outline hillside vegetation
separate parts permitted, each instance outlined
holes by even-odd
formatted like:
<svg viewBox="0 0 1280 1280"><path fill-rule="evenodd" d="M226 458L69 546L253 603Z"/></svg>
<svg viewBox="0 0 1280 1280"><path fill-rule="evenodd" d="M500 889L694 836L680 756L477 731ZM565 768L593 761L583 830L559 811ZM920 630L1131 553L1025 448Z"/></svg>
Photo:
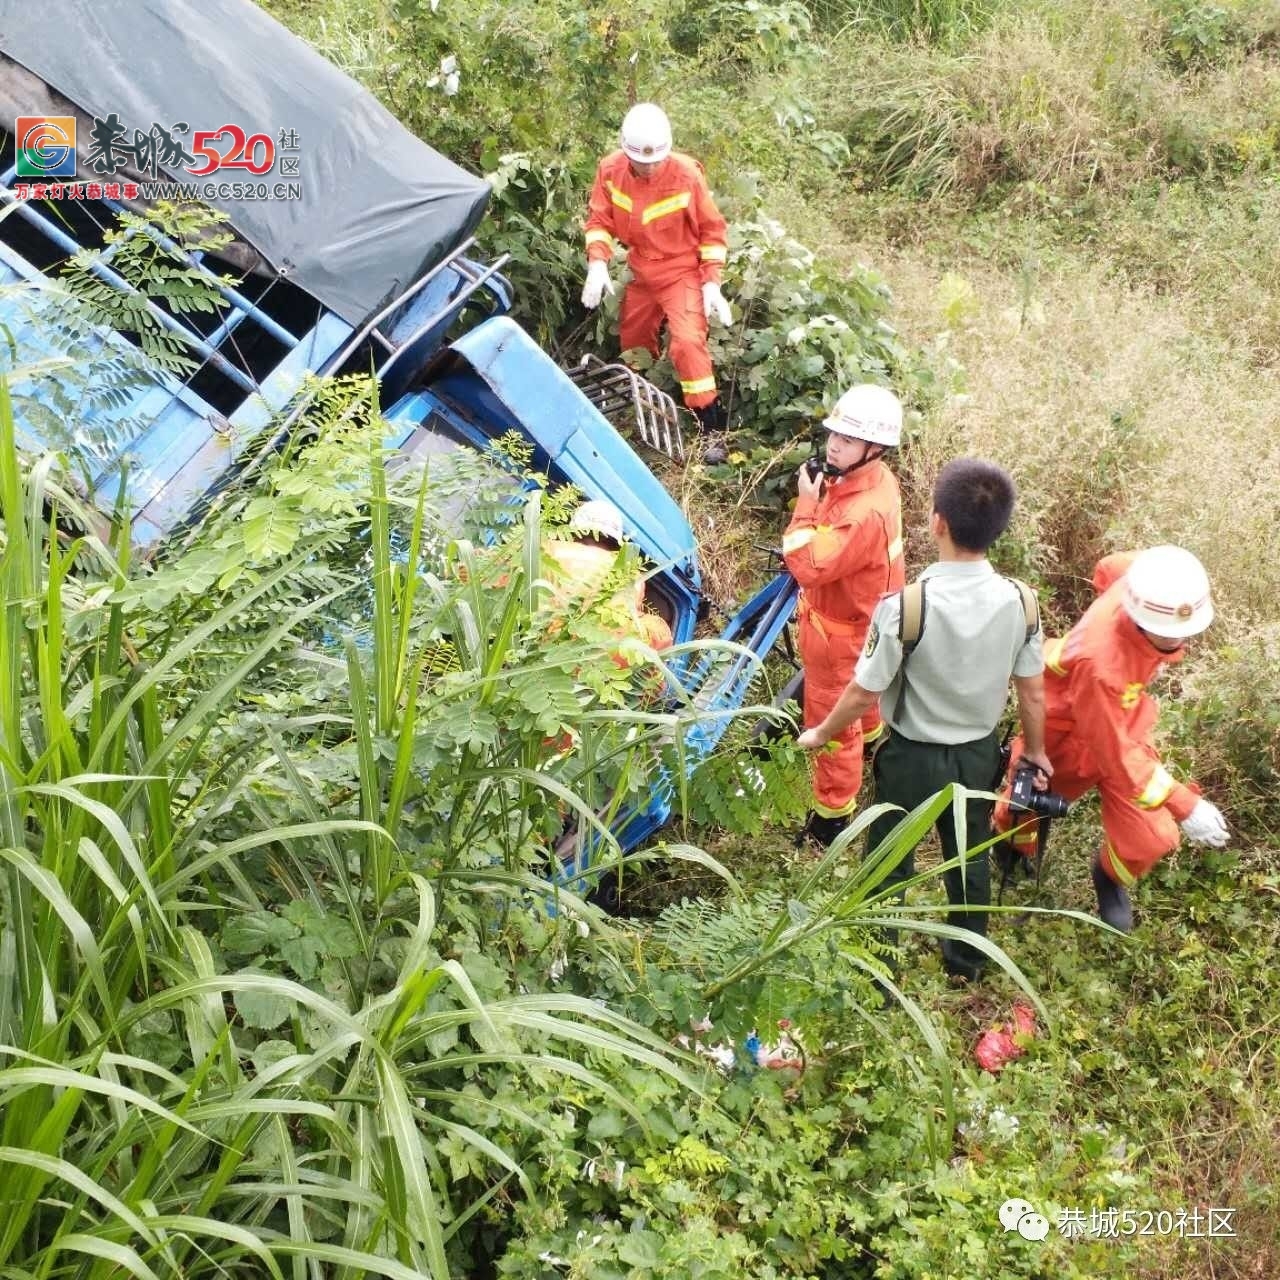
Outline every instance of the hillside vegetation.
<svg viewBox="0 0 1280 1280"><path fill-rule="evenodd" d="M1024 1123L1019 1136L970 1144L961 1161L968 1191L950 1198L955 1169L899 1173L924 1199L894 1218L913 1245L822 1275L1037 1274L1036 1263L994 1263L991 1206L1033 1180L1047 1197L1168 1206L1227 1201L1246 1206L1240 1242L1152 1240L1081 1267L1090 1274L1264 1276L1280 1267L1271 1188L1280 1169L1274 984L1280 760L1280 206L1280 10L1265 0L916 0L732 0L712 4L450 5L337 5L281 12L437 146L497 178L497 198L485 241L511 251L528 321L567 352L588 341L610 351L611 330L577 310L580 211L592 166L630 100L656 98L671 112L680 146L703 159L736 231L726 291L744 315L717 353L737 395L739 467L672 479L708 539L712 572L728 594L750 569L750 541L776 535L809 415L855 376L887 374L920 411L902 472L917 535L908 554L924 562L923 516L935 467L958 451L989 455L1015 472L1022 505L1000 563L1040 584L1059 630L1086 604L1093 560L1110 550L1169 540L1195 549L1212 572L1220 619L1165 692L1165 734L1172 759L1224 805L1238 838L1225 856L1183 849L1139 893L1143 927L1129 943L1101 943L1081 926L1040 924L1001 938L1055 1008L1057 1037L1012 1079L976 1086ZM1090 910L1086 865L1097 818L1084 815L1058 836L1049 900ZM1000 998L957 999L926 977L959 1057ZM776 849L723 838L716 851L770 885L789 863L781 827ZM454 55L462 76L455 97L432 85L438 60ZM1119 1159L1101 1188L1076 1182L1101 1150ZM744 492L755 523L741 530Z"/></svg>
<svg viewBox="0 0 1280 1280"><path fill-rule="evenodd" d="M1147 1239L1078 1264L1081 1274L1265 1276L1280 1267L1272 1188L1280 1170L1274 982L1280 772L1280 250L1280 10L1266 0L866 0L725 0L719 3L383 5L346 3L276 9L445 152L494 176L497 195L485 243L511 251L526 320L566 354L586 343L611 351L611 327L578 311L580 213L592 166L631 100L656 98L671 112L680 146L703 159L735 229L727 290L743 317L717 351L741 423L735 467L671 478L710 544L711 571L727 597L751 570L750 542L776 535L812 413L854 377L887 375L920 412L902 465L918 565L929 556L922 524L933 471L955 452L983 453L1009 466L1020 484L1021 509L999 561L1042 585L1057 630L1087 604L1090 568L1100 553L1167 539L1196 550L1212 574L1220 619L1165 689L1164 731L1171 758L1227 810L1237 838L1224 856L1184 848L1138 894L1143 926L1128 943L1098 939L1083 925L1042 923L998 934L1052 1007L1056 1037L1000 1080L970 1085L1016 1129L961 1143L949 1164L901 1164L884 1183L850 1174L886 1225L860 1263L828 1263L824 1275L1068 1274L1068 1262L1011 1261L988 1228L1005 1193L1076 1204L1241 1205L1239 1241ZM924 948L921 997L942 1016L956 1057L1006 1004L1000 990L962 999L942 988ZM1086 812L1057 835L1047 900L1090 910L1086 864L1097 820ZM739 873L786 893L790 862L784 825L764 837L720 837L713 847ZM917 1104L891 1089L861 1150L888 1141ZM705 1173L701 1199L731 1198L729 1175ZM456 57L459 91L447 95L437 67ZM886 1185L900 1187L909 1206L884 1211Z"/></svg>

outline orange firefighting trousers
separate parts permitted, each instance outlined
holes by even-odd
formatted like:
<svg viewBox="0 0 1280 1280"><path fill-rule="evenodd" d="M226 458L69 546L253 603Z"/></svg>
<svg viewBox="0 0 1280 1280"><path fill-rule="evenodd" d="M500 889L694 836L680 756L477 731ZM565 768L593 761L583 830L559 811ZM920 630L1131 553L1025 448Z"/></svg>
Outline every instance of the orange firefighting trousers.
<svg viewBox="0 0 1280 1280"><path fill-rule="evenodd" d="M804 724L818 725L836 705L852 676L865 640L865 629L830 619L810 608L801 608L798 636L799 649L804 671ZM864 743L879 738L883 728L877 706L872 708L858 721L831 740L838 750L827 749L814 753L813 802L814 811L824 817L843 817L855 810L862 777Z"/></svg>
<svg viewBox="0 0 1280 1280"><path fill-rule="evenodd" d="M636 274L626 287L620 309L619 341L621 349L645 348L656 358L660 355L659 332L662 321L666 319L670 341L670 357L680 383L684 402L691 409L704 407L716 401L717 393L713 366L707 345L708 325L704 310L697 262L672 264L647 262L643 274Z"/></svg>
<svg viewBox="0 0 1280 1280"><path fill-rule="evenodd" d="M1149 809L1140 808L1132 799L1129 781L1124 777L1114 786L1098 773L1094 760L1067 734L1054 735L1052 725L1048 727L1046 749L1055 770L1050 783L1052 790L1073 802L1096 786L1101 800L1101 816L1105 839L1102 864L1113 880L1126 887L1150 872L1159 859L1178 847L1181 838L1177 821L1165 806ZM1002 833L1016 825L1012 843L1023 855L1034 855L1036 842L1036 822L1033 815L1011 816L1007 800L1010 788L1007 784L994 811L995 828ZM1025 746L1020 735L1013 740L1011 760L1017 762Z"/></svg>

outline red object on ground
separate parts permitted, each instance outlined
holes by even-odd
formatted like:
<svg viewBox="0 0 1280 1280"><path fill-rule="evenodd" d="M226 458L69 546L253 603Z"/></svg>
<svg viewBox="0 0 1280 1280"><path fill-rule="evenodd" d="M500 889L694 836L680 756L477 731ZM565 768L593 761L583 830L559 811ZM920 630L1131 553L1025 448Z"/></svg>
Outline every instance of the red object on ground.
<svg viewBox="0 0 1280 1280"><path fill-rule="evenodd" d="M1016 1041L1015 1036L1031 1038L1038 1033L1033 1009L1019 1002L1013 1006L1013 1017L1011 1022L997 1024L982 1034L974 1048L974 1056L980 1067L994 1074L999 1072L1006 1064L1024 1053L1026 1049Z"/></svg>
<svg viewBox="0 0 1280 1280"><path fill-rule="evenodd" d="M1001 1030L989 1029L980 1038L974 1050L974 1056L980 1067L994 1074L999 1072L1007 1062L1021 1055L1023 1051L1014 1041L1012 1037Z"/></svg>
<svg viewBox="0 0 1280 1280"><path fill-rule="evenodd" d="M1018 1003L1013 1006L1014 1024L1013 1032L1033 1038L1037 1035L1037 1026L1034 1012L1030 1006L1022 1003Z"/></svg>

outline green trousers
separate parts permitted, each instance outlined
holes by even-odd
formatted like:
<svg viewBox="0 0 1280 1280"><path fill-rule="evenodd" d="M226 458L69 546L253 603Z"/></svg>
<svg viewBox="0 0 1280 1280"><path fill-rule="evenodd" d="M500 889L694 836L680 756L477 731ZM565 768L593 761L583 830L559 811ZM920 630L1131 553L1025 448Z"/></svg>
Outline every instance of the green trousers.
<svg viewBox="0 0 1280 1280"><path fill-rule="evenodd" d="M891 731L873 759L874 801L895 804L908 812L953 782L984 791L992 788L999 760L999 738L995 730L979 740L953 745L916 742ZM991 885L987 852L967 858L963 870L957 867L943 873L947 894L954 909L945 916L946 923L986 937ZM946 972L972 979L978 975L986 957L966 943L945 939L940 943ZM983 844L989 837L992 801L974 799L965 804L967 845ZM953 808L947 809L936 822L945 861L958 856ZM891 812L877 819L868 830L868 850L873 849L887 836L903 815ZM892 871L886 883L890 886L914 875L914 849Z"/></svg>

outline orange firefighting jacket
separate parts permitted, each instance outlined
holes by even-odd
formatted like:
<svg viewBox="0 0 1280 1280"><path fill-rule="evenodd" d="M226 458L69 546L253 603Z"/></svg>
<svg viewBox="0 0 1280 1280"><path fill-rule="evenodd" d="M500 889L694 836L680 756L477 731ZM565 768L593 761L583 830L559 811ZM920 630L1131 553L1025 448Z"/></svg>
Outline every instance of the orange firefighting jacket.
<svg viewBox="0 0 1280 1280"><path fill-rule="evenodd" d="M851 626L859 644L868 629L872 612L883 595L901 588L905 582L900 491L896 478L883 462L875 461L824 485L819 498L800 496L782 543L786 565L803 589L802 604L820 615L824 623Z"/></svg>
<svg viewBox="0 0 1280 1280"><path fill-rule="evenodd" d="M1137 807L1150 810L1165 805L1177 822L1186 819L1197 801L1196 791L1175 781L1160 760L1150 739L1159 714L1157 705L1145 687L1164 665L1182 660L1182 649L1167 654L1155 648L1132 620L1123 605L1123 577L1136 553L1119 553L1097 562L1093 580L1095 590L1101 593L1065 638L1045 641L1046 716L1052 754L1054 739L1066 734L1082 755L1091 757L1096 772L1132 798Z"/></svg>
<svg viewBox="0 0 1280 1280"><path fill-rule="evenodd" d="M607 155L598 166L590 198L585 236L588 261L609 261L618 242L629 247L628 264L639 282L665 280L688 273L703 283L720 281L722 267L727 258L727 226L712 197L700 162L679 152L672 152L660 169L648 178L633 175L627 156L620 150Z"/></svg>

